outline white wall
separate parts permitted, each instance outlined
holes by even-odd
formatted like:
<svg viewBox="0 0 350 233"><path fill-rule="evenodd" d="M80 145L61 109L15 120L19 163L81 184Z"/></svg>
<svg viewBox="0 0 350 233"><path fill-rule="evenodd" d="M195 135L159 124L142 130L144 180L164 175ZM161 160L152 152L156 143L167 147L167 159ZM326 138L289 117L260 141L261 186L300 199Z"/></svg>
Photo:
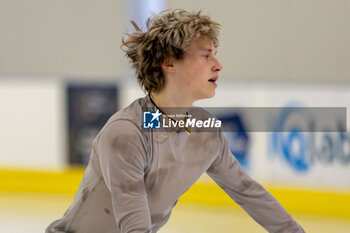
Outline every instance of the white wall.
<svg viewBox="0 0 350 233"><path fill-rule="evenodd" d="M64 87L61 81L53 77L38 78L18 77L15 78L1 77L0 82L0 146L1 150L0 157L0 167L7 167L42 168L40 169L60 168L66 165L66 157L67 153L66 148L65 99Z"/></svg>
<svg viewBox="0 0 350 233"><path fill-rule="evenodd" d="M129 19L138 21L148 14L150 10L158 11L162 8L183 8L189 10L202 10L222 24L221 43L218 55L224 67L222 74L226 79L243 80L276 80L350 82L350 5L349 0L218 0L164 0L165 4L161 4L162 0L112 0L108 1L76 0L72 1L62 0L33 0L29 1L11 0L0 0L0 74L24 74L66 76L86 78L117 78L130 73L127 64L119 47L123 33L130 29ZM163 5L157 8L151 4Z"/></svg>
<svg viewBox="0 0 350 233"><path fill-rule="evenodd" d="M167 8L184 8L188 10L202 10L215 20L222 24L221 39L218 56L224 67L222 76L228 79L261 81L262 80L324 81L339 82L350 81L350 0L233 0L229 1L223 0L205 0L199 1L177 0L167 0Z"/></svg>
<svg viewBox="0 0 350 233"><path fill-rule="evenodd" d="M114 77L123 75L125 63L123 56L119 47L125 26L125 8L124 1L118 0L105 1L83 0L32 0L28 1L14 0L0 0L0 74L29 74L49 76L46 75L89 77Z"/></svg>

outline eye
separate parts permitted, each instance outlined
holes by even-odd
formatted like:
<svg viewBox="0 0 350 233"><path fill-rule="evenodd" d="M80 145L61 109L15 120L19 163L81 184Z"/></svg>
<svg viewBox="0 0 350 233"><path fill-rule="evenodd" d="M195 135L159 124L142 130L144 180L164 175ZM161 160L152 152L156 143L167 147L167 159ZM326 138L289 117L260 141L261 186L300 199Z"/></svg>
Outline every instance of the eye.
<svg viewBox="0 0 350 233"><path fill-rule="evenodd" d="M207 60L209 57L209 55L207 54L202 56L205 57Z"/></svg>

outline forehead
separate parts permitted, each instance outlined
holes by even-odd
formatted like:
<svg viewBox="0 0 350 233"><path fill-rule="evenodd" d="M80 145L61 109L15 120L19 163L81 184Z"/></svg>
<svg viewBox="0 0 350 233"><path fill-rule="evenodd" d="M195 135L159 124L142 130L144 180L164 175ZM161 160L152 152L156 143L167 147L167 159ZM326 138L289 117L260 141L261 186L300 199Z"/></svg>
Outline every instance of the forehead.
<svg viewBox="0 0 350 233"><path fill-rule="evenodd" d="M197 50L207 50L212 49L210 50L216 51L216 46L215 48L214 42L210 37L206 36L201 36L197 38L194 38L191 42L188 50L190 51Z"/></svg>

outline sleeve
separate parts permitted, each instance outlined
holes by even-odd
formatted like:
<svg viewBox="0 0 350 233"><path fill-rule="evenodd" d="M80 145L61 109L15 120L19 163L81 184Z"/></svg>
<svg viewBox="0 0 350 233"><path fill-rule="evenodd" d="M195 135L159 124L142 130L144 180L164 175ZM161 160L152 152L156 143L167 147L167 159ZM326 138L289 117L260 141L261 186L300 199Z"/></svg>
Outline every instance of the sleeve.
<svg viewBox="0 0 350 233"><path fill-rule="evenodd" d="M221 145L221 152L211 165L207 171L208 175L238 204L257 222L269 232L280 233L299 233L304 232L303 228L297 223L295 221L269 192L249 176L242 168L237 160L230 151L227 141L223 133L220 133Z"/></svg>
<svg viewBox="0 0 350 233"><path fill-rule="evenodd" d="M118 120L110 124L101 135L98 143L99 157L103 177L109 190L110 190L114 214L117 225L121 233L151 233L151 221L144 181L144 172L147 162L147 155L144 140L141 132L135 124L127 120Z"/></svg>

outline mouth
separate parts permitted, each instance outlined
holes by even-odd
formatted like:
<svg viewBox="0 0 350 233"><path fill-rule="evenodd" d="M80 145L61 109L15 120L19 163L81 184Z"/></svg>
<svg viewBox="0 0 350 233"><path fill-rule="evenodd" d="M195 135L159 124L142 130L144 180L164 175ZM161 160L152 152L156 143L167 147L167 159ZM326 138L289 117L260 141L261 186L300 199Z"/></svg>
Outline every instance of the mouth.
<svg viewBox="0 0 350 233"><path fill-rule="evenodd" d="M216 84L216 82L218 78L218 76L214 76L216 77L213 77L210 79L208 81L214 84Z"/></svg>

